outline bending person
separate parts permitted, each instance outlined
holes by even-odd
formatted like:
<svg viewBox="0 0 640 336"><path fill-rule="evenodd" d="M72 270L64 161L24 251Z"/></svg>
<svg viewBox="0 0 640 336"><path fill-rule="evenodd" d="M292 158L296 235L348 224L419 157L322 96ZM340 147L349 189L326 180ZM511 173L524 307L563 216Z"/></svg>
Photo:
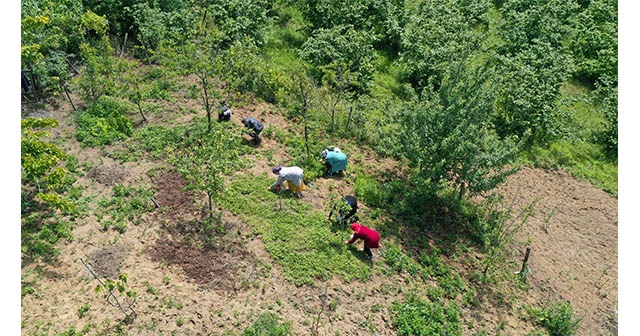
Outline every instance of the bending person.
<svg viewBox="0 0 640 336"><path fill-rule="evenodd" d="M218 121L228 121L231 119L232 113L231 109L230 109L225 101L221 101L220 104L218 116Z"/></svg>
<svg viewBox="0 0 640 336"><path fill-rule="evenodd" d="M327 171L330 175L334 175L343 171L347 169L347 156L339 150L339 152L333 151L324 150L321 155L321 162L324 161L327 169Z"/></svg>
<svg viewBox="0 0 640 336"><path fill-rule="evenodd" d="M280 190L282 183L286 181L288 189L294 193L296 197L302 197L302 191L306 189L306 187L303 180L304 174L302 169L296 166L286 167L277 166L272 169L273 173L278 175L276 182L269 187L269 190Z"/></svg>
<svg viewBox="0 0 640 336"><path fill-rule="evenodd" d="M249 117L245 118L243 118L241 122L246 127L251 131L251 135L253 138L254 143L257 144L260 142L259 134L263 131L264 127L262 123L260 123L257 119Z"/></svg>
<svg viewBox="0 0 640 336"><path fill-rule="evenodd" d="M353 244L356 240L361 239L364 241L364 251L367 259L371 260L373 257L371 250L371 248L378 248L381 246L379 244L380 236L378 232L356 222L351 225L351 230L354 232L350 240L343 243L348 244Z"/></svg>

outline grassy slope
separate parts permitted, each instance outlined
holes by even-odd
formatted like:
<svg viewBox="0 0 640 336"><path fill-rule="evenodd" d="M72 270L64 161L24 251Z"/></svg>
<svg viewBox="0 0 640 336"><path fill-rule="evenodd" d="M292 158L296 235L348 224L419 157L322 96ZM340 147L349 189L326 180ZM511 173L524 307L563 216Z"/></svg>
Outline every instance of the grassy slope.
<svg viewBox="0 0 640 336"><path fill-rule="evenodd" d="M618 166L617 159L607 157L601 146L595 143L595 137L598 132L602 131L605 120L604 116L599 112L597 107L588 102L590 91L582 85L572 82L567 82L561 90L561 101L558 108L566 109L569 113L571 120L567 126L568 134L564 137L550 143L548 147L537 146L522 154L522 161L527 164L550 169L561 169L566 170L576 177L587 180L596 186L612 194L617 196L618 184Z"/></svg>

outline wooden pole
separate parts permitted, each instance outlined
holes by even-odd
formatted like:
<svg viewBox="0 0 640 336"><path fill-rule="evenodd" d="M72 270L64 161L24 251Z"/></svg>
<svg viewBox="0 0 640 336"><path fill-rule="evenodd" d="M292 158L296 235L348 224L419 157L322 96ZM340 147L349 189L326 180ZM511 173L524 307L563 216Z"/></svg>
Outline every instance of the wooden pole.
<svg viewBox="0 0 640 336"><path fill-rule="evenodd" d="M526 275L525 270L527 269L527 265L530 254L531 248L527 246L525 256L521 269L519 273L524 277L522 278L526 278Z"/></svg>

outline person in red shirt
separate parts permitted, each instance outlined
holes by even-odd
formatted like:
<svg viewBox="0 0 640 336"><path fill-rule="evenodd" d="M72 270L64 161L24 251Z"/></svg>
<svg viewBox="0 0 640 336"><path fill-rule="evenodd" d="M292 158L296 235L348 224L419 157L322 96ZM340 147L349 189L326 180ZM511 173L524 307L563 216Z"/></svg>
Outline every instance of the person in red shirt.
<svg viewBox="0 0 640 336"><path fill-rule="evenodd" d="M354 232L350 240L343 243L350 244L354 243L358 239L362 239L364 242L364 251L367 255L367 259L371 260L374 257L370 249L373 248L378 248L381 246L379 244L380 236L378 232L365 226L358 223L359 222L354 222L351 226L351 228Z"/></svg>

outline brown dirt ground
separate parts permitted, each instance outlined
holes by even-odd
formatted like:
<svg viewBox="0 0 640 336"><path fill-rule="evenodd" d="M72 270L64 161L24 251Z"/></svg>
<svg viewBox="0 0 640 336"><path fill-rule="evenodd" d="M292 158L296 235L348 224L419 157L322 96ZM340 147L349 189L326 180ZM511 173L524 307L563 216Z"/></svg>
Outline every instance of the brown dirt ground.
<svg viewBox="0 0 640 336"><path fill-rule="evenodd" d="M102 276L113 277L120 271L129 275L129 286L139 294L136 304L137 316L133 324L125 327L128 335L219 335L228 330L240 335L255 316L266 311L274 312L292 323L292 333L296 335L395 335L387 308L413 284L402 276L389 277L380 272L381 266L373 262L374 277L365 283L347 283L334 279L311 286L297 287L286 281L279 266L273 263L262 242L242 220L225 211L222 217L226 232L237 232L237 237L219 242L215 247L204 246L194 241L188 245L178 238L195 233L186 231L186 224L201 219L204 196L185 192L182 177L169 168L143 161L121 165L104 156L100 149L83 149L70 136L63 149L93 167L76 182L85 188L85 195L109 196L113 182L154 188L160 208L141 217L141 225L129 225L125 234L102 230L94 215L77 221L73 241L62 245L60 260L52 265L34 264L23 267L23 282L33 284L37 292L25 296L22 301L22 331L23 335L60 333L74 326L79 330L91 323L95 324L88 335L109 335L115 333L116 323L123 315L93 292L96 283L78 259L87 259ZM617 199L585 182L577 180L566 173L524 168L498 189L519 209L539 197L535 214L519 234L519 243L513 245L513 265L516 272L525 247L532 247L529 282L532 288L520 299L522 303L537 305L551 300L568 299L582 320L577 335L617 335ZM476 311L462 310L464 335L472 335L481 327L494 335L504 321L503 335L525 335L533 328L516 312L494 307L485 307ZM311 185L301 201L311 202L318 210L324 209L330 186L340 194L352 193L353 185L348 178L338 179L319 179ZM239 125L242 117L252 115L275 127L286 127L287 121L270 105L253 103L234 109L233 122ZM362 161L349 163L367 165L377 170L380 177L392 175L400 164L364 151ZM64 101L59 109L36 112L65 120L52 136L72 135L71 107ZM276 163L286 165L291 158L274 140L264 139L260 146L260 151L270 151ZM183 99L164 107L168 113L157 120L162 122L182 115L178 106L201 110L197 102ZM270 165L266 159L257 159L256 164L247 171L254 174L270 173ZM162 173L151 179L146 173L153 168L163 168ZM81 319L77 312L87 302L90 306L89 312ZM178 122L186 122L193 115L183 115Z"/></svg>

